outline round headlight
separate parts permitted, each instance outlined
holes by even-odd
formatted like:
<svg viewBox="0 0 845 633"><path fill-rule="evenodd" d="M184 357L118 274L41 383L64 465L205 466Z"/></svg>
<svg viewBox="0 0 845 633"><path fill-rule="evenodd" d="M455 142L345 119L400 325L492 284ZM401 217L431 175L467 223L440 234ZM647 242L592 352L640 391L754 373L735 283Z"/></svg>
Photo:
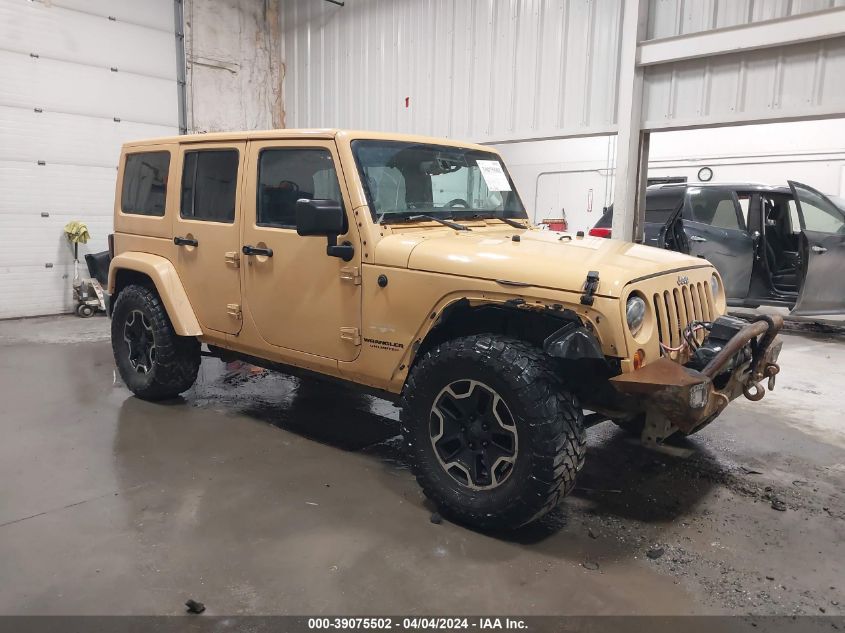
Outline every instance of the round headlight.
<svg viewBox="0 0 845 633"><path fill-rule="evenodd" d="M717 275L715 273L711 275L710 284L712 293L714 300L719 298L720 294L720 281Z"/></svg>
<svg viewBox="0 0 845 633"><path fill-rule="evenodd" d="M646 305L644 300L638 296L633 296L628 299L626 307L626 318L628 327L632 335L636 336L641 330L644 320L646 312Z"/></svg>

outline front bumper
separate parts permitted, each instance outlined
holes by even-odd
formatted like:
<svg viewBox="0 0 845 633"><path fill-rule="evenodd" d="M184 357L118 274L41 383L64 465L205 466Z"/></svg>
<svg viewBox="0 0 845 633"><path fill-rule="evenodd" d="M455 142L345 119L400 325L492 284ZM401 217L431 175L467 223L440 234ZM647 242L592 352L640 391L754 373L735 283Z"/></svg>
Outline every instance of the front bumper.
<svg viewBox="0 0 845 633"><path fill-rule="evenodd" d="M638 370L611 378L610 382L617 391L632 400L634 409L640 413L646 413L646 427L658 428L656 440L664 439L676 429L688 434L717 417L732 400L743 394L750 400L760 400L766 393L761 381L768 378L769 388L773 389L776 374L780 371L776 362L783 343L777 335L784 323L780 316L766 316L746 325L734 335L716 356L700 371L690 368L664 357ZM751 359L735 367L726 376L726 369L732 361L748 345L751 349Z"/></svg>

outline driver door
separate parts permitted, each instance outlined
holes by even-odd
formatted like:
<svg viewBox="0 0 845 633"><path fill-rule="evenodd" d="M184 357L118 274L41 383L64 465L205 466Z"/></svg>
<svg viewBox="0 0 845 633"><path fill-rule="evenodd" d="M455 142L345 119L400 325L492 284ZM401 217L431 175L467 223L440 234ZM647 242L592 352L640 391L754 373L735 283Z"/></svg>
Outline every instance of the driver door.
<svg viewBox="0 0 845 633"><path fill-rule="evenodd" d="M728 299L745 299L749 291L754 252L754 240L748 232L736 193L732 189L715 187L689 187L680 215L682 219L683 238L686 242L686 251L691 255L706 259L716 267L724 282Z"/></svg>
<svg viewBox="0 0 845 633"><path fill-rule="evenodd" d="M845 312L845 213L823 194L808 186L794 181L788 181L796 203L801 229L801 248L804 265L800 295L793 311L794 315L813 315Z"/></svg>
<svg viewBox="0 0 845 633"><path fill-rule="evenodd" d="M361 246L356 222L348 217L352 208L334 142L329 140L284 141L254 141L249 144L246 191L251 192L244 200L244 217L241 252L245 304L261 338L267 344L288 350L339 361L352 361L359 355L361 341ZM354 255L350 261L327 255L326 238L299 236L296 229L296 200L301 199L331 199L341 203L347 215L348 232L338 237L340 244L348 243L354 246Z"/></svg>

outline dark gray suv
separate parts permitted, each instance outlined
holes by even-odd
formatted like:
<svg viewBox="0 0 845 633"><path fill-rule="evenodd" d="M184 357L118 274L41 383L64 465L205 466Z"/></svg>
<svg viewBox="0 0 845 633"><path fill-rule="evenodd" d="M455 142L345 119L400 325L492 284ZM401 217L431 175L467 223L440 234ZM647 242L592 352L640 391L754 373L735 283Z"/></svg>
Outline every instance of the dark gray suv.
<svg viewBox="0 0 845 633"><path fill-rule="evenodd" d="M716 266L723 278L729 305L751 307L762 305L777 305L793 308L793 313L802 315L845 313L845 200L838 197L825 195L806 185L790 180L788 188L746 183L712 184L665 184L649 186L646 193L645 244L705 258ZM589 233L594 236L611 237L612 205Z"/></svg>

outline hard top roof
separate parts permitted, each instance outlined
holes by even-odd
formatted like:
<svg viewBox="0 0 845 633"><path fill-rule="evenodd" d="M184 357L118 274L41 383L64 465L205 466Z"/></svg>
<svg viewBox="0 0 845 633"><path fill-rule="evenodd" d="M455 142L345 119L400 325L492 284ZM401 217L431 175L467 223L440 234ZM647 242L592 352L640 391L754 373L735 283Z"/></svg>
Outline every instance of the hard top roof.
<svg viewBox="0 0 845 633"><path fill-rule="evenodd" d="M243 141L252 140L328 140L332 139L343 140L368 139L375 140L386 140L413 143L443 145L498 153L495 148L472 143L460 140L425 136L381 132L327 128L325 129L278 129L268 130L219 132L181 135L153 138L127 142L124 147L134 148L152 145L178 143L182 144Z"/></svg>

